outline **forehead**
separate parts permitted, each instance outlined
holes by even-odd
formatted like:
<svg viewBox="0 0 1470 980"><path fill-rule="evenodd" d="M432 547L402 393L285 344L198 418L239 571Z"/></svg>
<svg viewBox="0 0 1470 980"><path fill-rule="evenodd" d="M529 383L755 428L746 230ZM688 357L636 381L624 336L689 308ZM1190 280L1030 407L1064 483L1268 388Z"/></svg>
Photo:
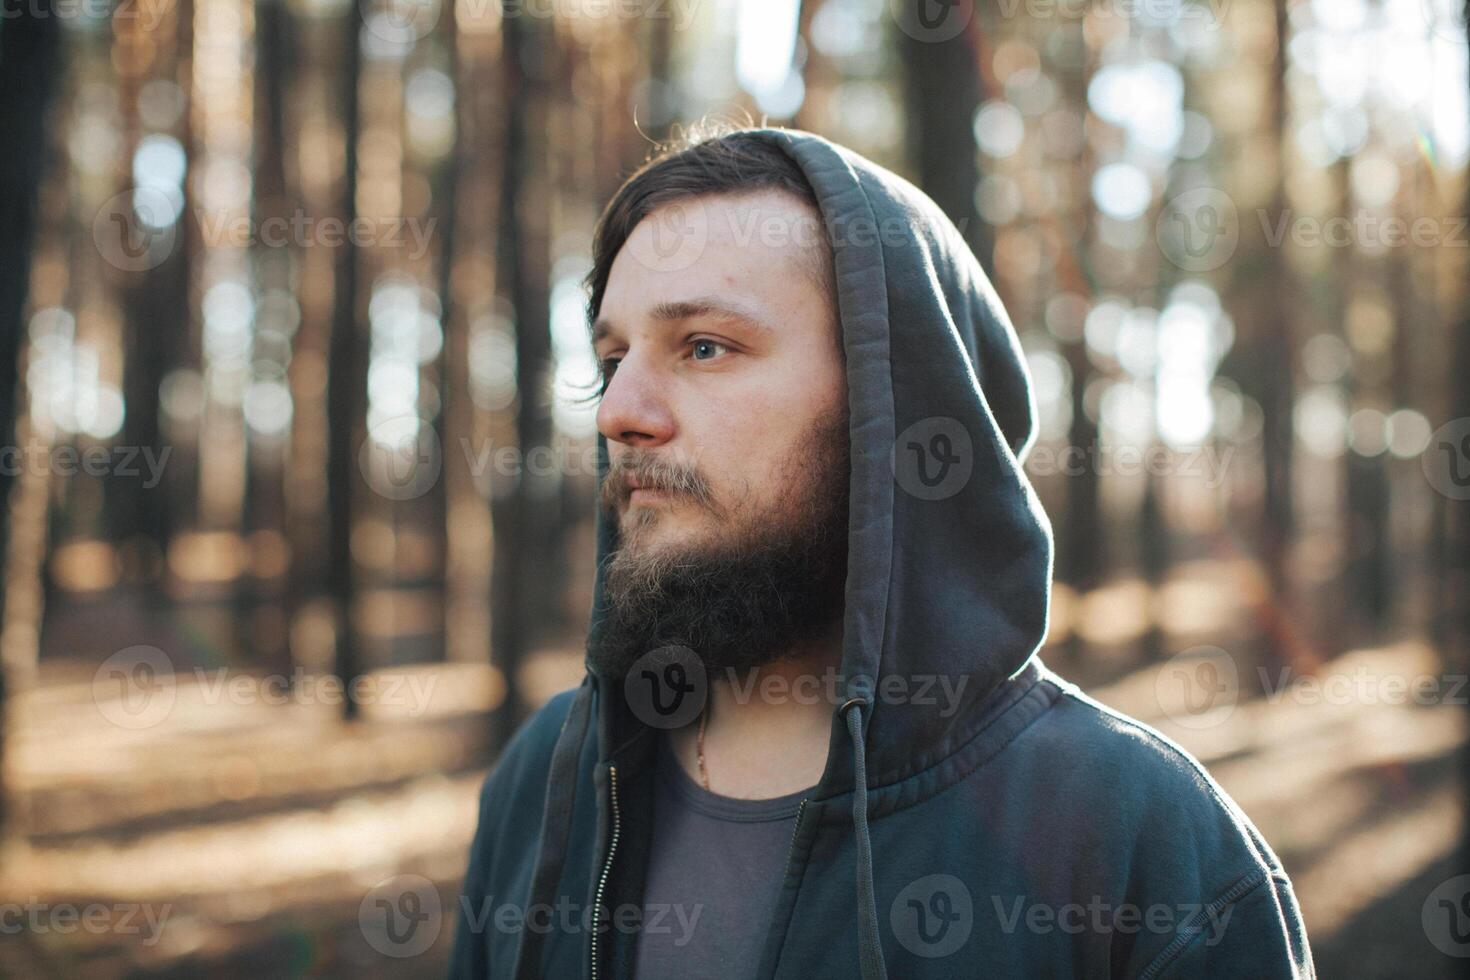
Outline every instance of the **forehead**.
<svg viewBox="0 0 1470 980"><path fill-rule="evenodd" d="M776 190L748 194L704 196L672 202L652 211L633 230L612 264L600 311L602 318L613 320L641 315L655 304L714 294L733 293L778 312L797 312L826 306L830 310L830 256L816 209L793 195Z"/></svg>

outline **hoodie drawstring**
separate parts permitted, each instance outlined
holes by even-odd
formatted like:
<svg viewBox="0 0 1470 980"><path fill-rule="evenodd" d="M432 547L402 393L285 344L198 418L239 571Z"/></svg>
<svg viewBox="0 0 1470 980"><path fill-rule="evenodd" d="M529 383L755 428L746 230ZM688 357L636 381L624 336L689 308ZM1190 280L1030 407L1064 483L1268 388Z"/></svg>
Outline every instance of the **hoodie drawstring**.
<svg viewBox="0 0 1470 980"><path fill-rule="evenodd" d="M555 745L549 767L541 837L525 910L528 916L535 910L552 905L556 888L560 880L565 861L578 779L579 757L589 724L593 685L590 678L585 680L574 699ZM540 980L541 950L547 929L523 928L518 943L514 973L515 980Z"/></svg>
<svg viewBox="0 0 1470 980"><path fill-rule="evenodd" d="M579 756L589 726L593 685L586 680L576 695L557 740L549 766L543 826L526 906L528 915L534 909L551 906L564 867L578 779ZM888 980L879 936L871 842L868 823L865 737L862 710L868 702L854 698L841 707L853 746L854 786L853 814L857 851L856 884L859 918L859 956L862 980ZM538 980L541 955L546 930L525 928L521 932L515 960L515 980Z"/></svg>
<svg viewBox="0 0 1470 980"><path fill-rule="evenodd" d="M862 709L868 702L855 698L842 705L841 711L845 714L854 752L854 790L853 813L857 850L856 883L859 918L859 954L862 980L886 980L887 976L879 936L872 855L867 812L867 781L865 755L865 739Z"/></svg>

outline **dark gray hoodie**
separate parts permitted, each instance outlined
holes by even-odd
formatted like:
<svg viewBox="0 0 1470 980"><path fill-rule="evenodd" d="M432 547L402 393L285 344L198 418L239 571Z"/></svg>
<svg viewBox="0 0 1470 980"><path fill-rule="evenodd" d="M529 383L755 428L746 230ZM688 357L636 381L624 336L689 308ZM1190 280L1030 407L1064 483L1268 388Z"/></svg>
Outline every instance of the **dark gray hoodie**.
<svg viewBox="0 0 1470 980"><path fill-rule="evenodd" d="M763 130L797 162L814 189L832 244L848 375L852 472L843 656L825 773L799 812L758 976L809 980L820 977L1308 977L1315 972L1295 896L1280 863L1253 824L1192 757L1156 732L1093 701L1043 665L1036 652L1046 633L1052 562L1050 525L1020 465L1036 434L1034 402L1018 339L993 289L958 232L928 198L904 180L820 137L795 131ZM642 916L642 882L651 840L654 730L628 704L622 684L589 672L579 689L555 697L520 731L485 784L461 902L452 971L454 977L629 977ZM598 569L617 546L617 524L599 517ZM604 599L600 570L590 629L597 630ZM606 473L607 446L599 439L600 468Z"/></svg>

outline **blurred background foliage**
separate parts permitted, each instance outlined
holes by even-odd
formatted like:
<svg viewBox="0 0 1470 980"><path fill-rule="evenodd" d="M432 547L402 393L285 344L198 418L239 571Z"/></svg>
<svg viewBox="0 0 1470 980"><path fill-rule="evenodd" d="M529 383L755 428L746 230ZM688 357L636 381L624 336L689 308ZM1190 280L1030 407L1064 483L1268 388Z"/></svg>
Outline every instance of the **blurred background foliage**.
<svg viewBox="0 0 1470 980"><path fill-rule="evenodd" d="M1430 892L1463 871L1465 673L1470 653L1470 323L1465 313L1470 86L1461 0L549 0L4 0L0 46L0 440L3 787L0 900L15 908L138 902L168 918L159 933L26 927L0 947L0 973L18 976L417 976L442 970L482 773L526 713L578 676L592 578L595 453L583 277L598 209L657 141L700 119L796 125L850 146L916 181L955 219L995 282L1028 352L1043 430L1028 467L1058 534L1057 588L1045 660L1103 700L1149 721L1199 755L1264 830L1295 879L1323 976L1447 976L1459 963L1431 920ZM361 915L371 888L391 875L422 875L443 897L435 941L416 957L385 956Z"/></svg>

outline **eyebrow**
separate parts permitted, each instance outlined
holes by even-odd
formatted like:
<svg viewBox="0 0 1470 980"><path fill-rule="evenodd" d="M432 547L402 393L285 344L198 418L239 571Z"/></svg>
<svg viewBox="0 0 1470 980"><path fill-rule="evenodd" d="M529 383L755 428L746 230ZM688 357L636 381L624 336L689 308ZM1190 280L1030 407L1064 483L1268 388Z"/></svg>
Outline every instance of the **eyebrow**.
<svg viewBox="0 0 1470 980"><path fill-rule="evenodd" d="M712 297L700 297L689 300L664 302L656 304L649 312L652 319L662 322L672 322L703 317L724 320L737 320L764 332L774 332L775 327L756 311L738 302ZM596 345L616 329L616 325L606 317L599 317L592 327L592 345Z"/></svg>

